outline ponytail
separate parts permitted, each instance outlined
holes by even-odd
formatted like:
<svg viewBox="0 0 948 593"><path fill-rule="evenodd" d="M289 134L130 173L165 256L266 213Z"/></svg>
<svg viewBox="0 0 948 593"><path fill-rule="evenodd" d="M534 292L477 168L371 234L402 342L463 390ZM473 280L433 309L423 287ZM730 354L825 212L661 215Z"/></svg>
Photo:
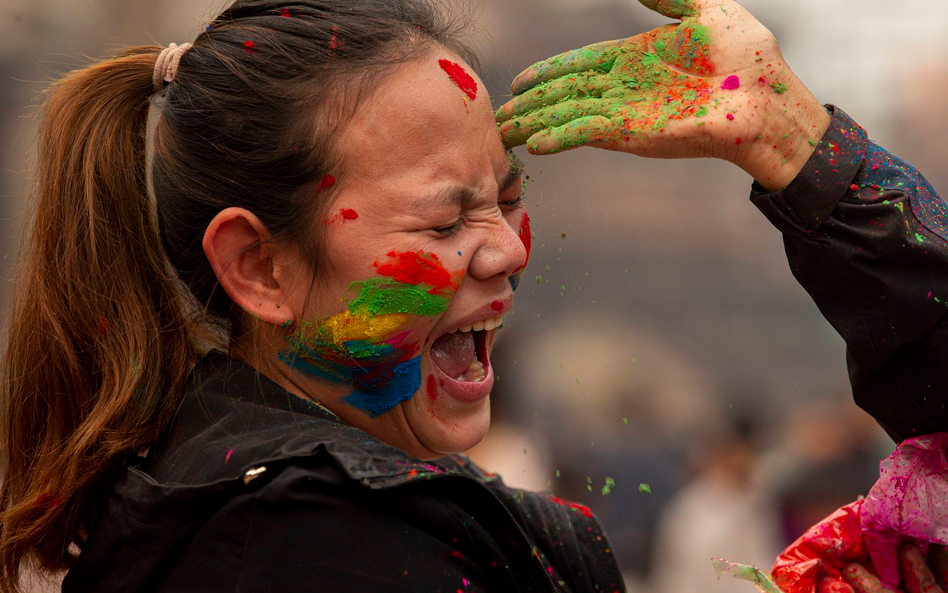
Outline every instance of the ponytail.
<svg viewBox="0 0 948 593"><path fill-rule="evenodd" d="M70 543L82 546L94 516L94 507L124 468L127 457L156 439L171 418L198 350L182 303L178 279L164 254L146 184L146 130L154 67L161 48L150 46L129 49L117 57L73 72L51 86L42 105L38 145L38 179L35 191L35 210L20 261L14 305L2 367L0 394L0 461L4 478L0 487L0 590L18 591L20 568L26 561L50 572L71 565Z"/></svg>

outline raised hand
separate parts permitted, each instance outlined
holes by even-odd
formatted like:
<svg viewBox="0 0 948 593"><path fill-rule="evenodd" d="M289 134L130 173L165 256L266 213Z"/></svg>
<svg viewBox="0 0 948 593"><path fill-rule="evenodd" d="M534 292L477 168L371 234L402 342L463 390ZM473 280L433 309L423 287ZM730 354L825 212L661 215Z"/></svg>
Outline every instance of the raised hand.
<svg viewBox="0 0 948 593"><path fill-rule="evenodd" d="M502 136L510 148L526 143L531 153L550 154L584 145L660 158L714 157L734 162L774 189L782 187L800 170L829 122L827 113L784 63L774 36L735 0L639 0L644 5L681 22L623 40L600 43L556 56L530 67L515 79L511 88L516 96L496 112Z"/></svg>

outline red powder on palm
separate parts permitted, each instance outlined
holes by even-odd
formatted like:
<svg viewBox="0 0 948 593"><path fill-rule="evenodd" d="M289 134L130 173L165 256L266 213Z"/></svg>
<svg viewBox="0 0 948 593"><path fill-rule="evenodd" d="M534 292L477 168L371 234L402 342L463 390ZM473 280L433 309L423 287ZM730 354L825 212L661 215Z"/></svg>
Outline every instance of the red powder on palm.
<svg viewBox="0 0 948 593"><path fill-rule="evenodd" d="M478 88L477 84L473 77L465 71L463 67L458 64L445 59L440 59L439 64L452 80L472 101L476 99Z"/></svg>
<svg viewBox="0 0 948 593"><path fill-rule="evenodd" d="M433 375L429 375L427 381L427 390L429 398L433 402L437 400L438 394L438 390L435 378Z"/></svg>
<svg viewBox="0 0 948 593"><path fill-rule="evenodd" d="M390 277L398 282L414 285L424 284L432 287L428 292L432 294L438 294L446 290L456 291L459 285L459 279L444 268L436 254L427 254L423 255L412 252L403 253L389 252L390 261L381 264L376 262L377 273L382 276Z"/></svg>

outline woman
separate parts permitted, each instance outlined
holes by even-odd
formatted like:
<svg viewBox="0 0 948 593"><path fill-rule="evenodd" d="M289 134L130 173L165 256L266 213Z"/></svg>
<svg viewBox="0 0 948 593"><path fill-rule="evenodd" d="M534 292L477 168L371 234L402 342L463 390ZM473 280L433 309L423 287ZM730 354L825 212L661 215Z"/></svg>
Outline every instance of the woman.
<svg viewBox="0 0 948 593"><path fill-rule="evenodd" d="M54 85L44 106L37 211L24 260L6 361L4 453L2 552L5 590L13 590L22 561L33 556L46 568L70 567L64 591L229 590L447 591L618 590L622 581L601 528L588 510L544 495L515 493L461 458L443 456L469 449L484 437L489 423L490 349L528 256L530 234L518 161L502 146L490 101L452 22L422 0L238 1L216 18L191 47L141 47L73 73ZM198 324L205 311L225 335L221 342ZM153 95L162 102L148 134L148 106ZM220 349L198 361L208 344ZM68 544L82 549L74 562Z"/></svg>
<svg viewBox="0 0 948 593"><path fill-rule="evenodd" d="M456 454L481 440L489 423L490 347L530 253L529 220L521 202L520 165L505 148L471 54L439 13L421 0L237 1L212 22L191 47L139 48L71 74L53 86L45 104L36 217L28 241L4 366L3 588L14 590L22 562L34 559L47 569L70 567L62 590L616 591L624 589L608 541L589 509L542 494L515 492ZM793 164L772 175L773 183L794 178ZM154 95L158 104L150 127L147 107ZM805 149L787 160L803 166ZM758 159L759 174L774 160Z"/></svg>

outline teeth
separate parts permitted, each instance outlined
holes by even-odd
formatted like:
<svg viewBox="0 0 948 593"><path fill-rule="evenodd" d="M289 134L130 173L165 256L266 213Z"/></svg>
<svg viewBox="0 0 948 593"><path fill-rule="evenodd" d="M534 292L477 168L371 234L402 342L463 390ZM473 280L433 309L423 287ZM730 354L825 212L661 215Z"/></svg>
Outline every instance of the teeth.
<svg viewBox="0 0 948 593"><path fill-rule="evenodd" d="M475 359L471 364L468 370L463 374L462 380L470 382L476 382L482 380L486 375L484 367L482 363Z"/></svg>
<svg viewBox="0 0 948 593"><path fill-rule="evenodd" d="M462 327L457 330L459 332L482 331L490 331L502 325L503 321L503 316L500 316L476 322L471 325L467 325Z"/></svg>

